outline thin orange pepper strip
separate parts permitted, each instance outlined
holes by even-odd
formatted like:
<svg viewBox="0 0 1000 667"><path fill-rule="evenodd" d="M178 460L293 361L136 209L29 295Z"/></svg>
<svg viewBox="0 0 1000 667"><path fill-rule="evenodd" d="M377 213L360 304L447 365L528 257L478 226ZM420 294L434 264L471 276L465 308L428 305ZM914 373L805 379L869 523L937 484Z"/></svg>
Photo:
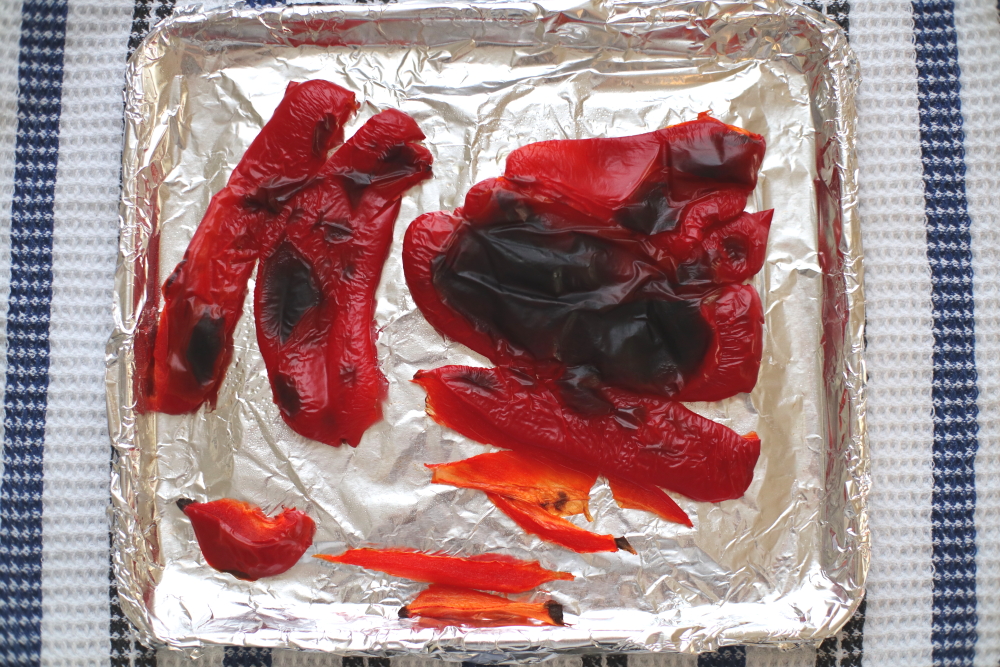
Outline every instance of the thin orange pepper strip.
<svg viewBox="0 0 1000 667"><path fill-rule="evenodd" d="M418 595L414 601L400 609L399 618L418 617L444 621L448 624L462 624L483 626L502 625L563 625L563 606L553 601L536 603L516 602L503 597L474 591L437 585L433 585Z"/></svg>
<svg viewBox="0 0 1000 667"><path fill-rule="evenodd" d="M682 524L689 527L693 525L690 519L681 507L668 495L658 487L650 486L642 486L618 477L607 477L614 498L619 507L626 509L635 509L651 512L668 521Z"/></svg>
<svg viewBox="0 0 1000 667"><path fill-rule="evenodd" d="M448 586L511 593L525 592L547 582L555 580L573 580L572 574L544 569L537 561L522 561L509 556L494 554L486 554L468 557L457 557L439 553L429 553L407 550L351 549L338 556L320 554L313 557L330 562L354 565L404 578Z"/></svg>
<svg viewBox="0 0 1000 667"><path fill-rule="evenodd" d="M636 553L624 537L616 538L610 535L600 535L581 528L561 517L552 514L534 505L494 494L486 493L491 502L525 531L538 536L545 540L567 548L578 553L613 552L620 549Z"/></svg>
<svg viewBox="0 0 1000 667"><path fill-rule="evenodd" d="M589 497L591 488L596 480L597 473L586 473L553 463L510 451L496 451L452 463L427 465L433 472L432 483L480 490L538 506L555 515L568 516L583 513L588 520L592 520L589 510Z"/></svg>

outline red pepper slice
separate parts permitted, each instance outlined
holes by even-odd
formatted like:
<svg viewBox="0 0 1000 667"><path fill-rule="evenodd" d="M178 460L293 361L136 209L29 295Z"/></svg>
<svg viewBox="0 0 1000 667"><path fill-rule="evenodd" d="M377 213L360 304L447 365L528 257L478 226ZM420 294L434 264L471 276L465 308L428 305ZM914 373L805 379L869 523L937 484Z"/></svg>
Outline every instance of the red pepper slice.
<svg viewBox="0 0 1000 667"><path fill-rule="evenodd" d="M183 258L163 286L164 307L157 317L155 299L146 305L137 331L136 356L142 362L138 382L138 409L176 414L191 412L207 401L212 407L232 356L232 334L239 318L259 249L281 228L283 203L296 191L306 186L327 160L328 151L343 140L343 124L358 107L353 93L329 82L319 80L289 84L282 102L250 146L230 177L228 185L214 196Z"/></svg>
<svg viewBox="0 0 1000 667"><path fill-rule="evenodd" d="M689 375L682 389L673 396L674 401L716 401L725 399L737 393L752 391L757 381L763 348L763 308L757 290L749 285L728 285L701 303L701 314L713 333L709 341L709 346L697 371Z"/></svg>
<svg viewBox="0 0 1000 667"><path fill-rule="evenodd" d="M458 557L440 553L428 553L409 550L383 549L351 549L338 556L321 554L314 557L330 562L359 566L404 578L455 587L511 593L525 592L550 581L559 580L572 580L574 576L568 573L553 571L541 567L537 561L524 561L498 554L488 554L466 557Z"/></svg>
<svg viewBox="0 0 1000 667"><path fill-rule="evenodd" d="M249 581L282 573L294 566L312 543L316 528L312 519L304 513L288 507L275 517L267 517L260 508L248 503L228 498L200 504L183 498L176 504L190 519L198 542L207 563L215 569Z"/></svg>
<svg viewBox="0 0 1000 667"><path fill-rule="evenodd" d="M427 391L427 411L437 422L479 442L532 455L537 453L571 464L575 462L641 485L667 488L699 501L717 502L741 497L749 486L760 451L760 440L755 436L742 437L726 426L705 418L670 400L613 394L610 413L587 415L566 408L553 381L536 379L513 370L448 366L418 373L413 379Z"/></svg>
<svg viewBox="0 0 1000 667"><path fill-rule="evenodd" d="M639 485L620 477L613 476L608 477L609 485L616 503L623 509L635 509L650 512L668 521L682 524L689 527L693 525L690 519L681 507L668 495L655 486Z"/></svg>
<svg viewBox="0 0 1000 667"><path fill-rule="evenodd" d="M563 625L563 607L552 600L538 603L518 602L499 596L457 588L434 585L419 594L415 600L399 610L399 617L403 619L410 618L430 619L448 625L496 626L513 625Z"/></svg>
<svg viewBox="0 0 1000 667"><path fill-rule="evenodd" d="M583 513L588 520L592 520L589 510L589 495L597 476L596 472L584 472L510 451L500 451L483 454L453 463L427 465L433 472L432 483L452 485L457 487L476 489L533 505L558 516L569 516Z"/></svg>
<svg viewBox="0 0 1000 667"><path fill-rule="evenodd" d="M486 493L491 502L525 531L578 553L612 552L622 550L636 553L626 538L594 533L581 528L561 517L547 511L537 505L491 493Z"/></svg>
<svg viewBox="0 0 1000 667"><path fill-rule="evenodd" d="M758 171L763 160L765 144L761 136L725 124L702 112L697 119L645 134L616 138L599 138L537 142L515 150L508 158L504 177L536 200L560 202L595 219L645 235L654 235L675 230L686 206L703 197L726 191L742 196L742 201L733 212L733 216L743 209L747 197L756 185Z"/></svg>
<svg viewBox="0 0 1000 667"><path fill-rule="evenodd" d="M425 137L413 119L401 112L389 109L373 117L334 155L318 176L320 184L299 194L288 205L292 218L280 241L262 258L254 297L257 336L275 399L285 422L301 435L335 446L345 442L355 447L368 427L381 419L387 383L377 363L374 325L375 293L391 243L393 228L404 191L430 177L432 158L426 148L415 143Z"/></svg>

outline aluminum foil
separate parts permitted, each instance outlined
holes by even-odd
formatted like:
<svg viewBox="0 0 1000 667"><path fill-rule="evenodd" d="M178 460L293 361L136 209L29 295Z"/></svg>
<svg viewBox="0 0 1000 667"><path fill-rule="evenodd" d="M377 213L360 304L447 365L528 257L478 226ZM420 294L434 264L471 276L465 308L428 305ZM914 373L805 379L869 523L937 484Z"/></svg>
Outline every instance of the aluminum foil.
<svg viewBox="0 0 1000 667"><path fill-rule="evenodd" d="M780 0L657 3L554 0L545 3L405 4L188 12L161 24L137 51L128 68L120 257L114 306L117 326L106 353L109 417L116 458L112 479L116 569L122 606L147 642L191 649L212 643L301 648L368 655L435 654L452 660L535 661L560 653L595 651L705 651L729 644L815 643L839 629L861 600L869 558L862 269L853 145L857 67L842 31L817 12ZM489 362L435 333L412 303L401 271L400 244L406 226L422 212L454 209L472 184L502 172L506 156L515 148L539 140L637 134L686 120L707 109L717 118L764 135L768 149L750 210L775 209L765 268L754 279L767 311L760 382L751 394L691 407L742 432L756 430L763 442L753 484L742 499L712 505L676 497L695 522L693 530L616 506L602 481L592 490L593 531L626 536L639 553L577 555L524 533L477 492L430 484L424 463L452 461L487 451L428 419L422 390L409 381L417 369ZM236 334L236 352L215 410L181 416L139 415L133 410L133 334L148 280L160 283L180 259L206 207L279 101L288 82L321 77L353 90L364 104L347 135L382 108L399 108L418 120L434 158L435 177L405 196L378 296L379 360L391 383L383 421L370 429L357 449L329 447L298 436L283 423L271 396L248 301ZM566 607L568 626L425 629L396 616L424 585L307 557L367 545L449 551L456 554L502 552L576 575L544 587ZM319 525L315 545L284 575L248 583L208 568L176 499L240 498L272 511L291 505L309 513Z"/></svg>

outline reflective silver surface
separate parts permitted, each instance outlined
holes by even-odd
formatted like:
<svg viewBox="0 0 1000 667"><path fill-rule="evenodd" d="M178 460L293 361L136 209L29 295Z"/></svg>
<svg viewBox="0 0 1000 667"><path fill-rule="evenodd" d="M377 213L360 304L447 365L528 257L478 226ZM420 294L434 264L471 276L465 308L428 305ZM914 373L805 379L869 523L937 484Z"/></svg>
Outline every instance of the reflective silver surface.
<svg viewBox="0 0 1000 667"><path fill-rule="evenodd" d="M447 654L448 660L539 660L558 652L603 650L702 651L724 644L816 642L840 628L860 601L869 557L866 499L869 482L865 419L862 270L853 145L857 65L841 32L818 13L780 0L618 4L567 2L308 7L181 14L159 27L136 53L128 72L120 260L115 301L117 328L107 349L110 430L118 456L113 472L115 560L123 607L147 640L190 649L211 642L372 654ZM775 209L765 269L753 279L766 307L765 348L759 383L752 394L692 408L743 433L755 429L764 443L753 483L743 499L712 505L674 496L695 522L693 530L615 505L603 480L592 491L593 531L627 536L639 553L577 555L524 533L476 492L431 484L424 463L452 461L488 450L433 423L423 411L424 393L409 380L417 369L488 361L437 335L412 304L401 272L400 247L405 228L418 214L459 206L471 184L500 174L511 150L536 140L632 135L687 120L706 109L719 119L764 135L768 149L750 210ZM357 449L322 445L291 432L274 405L253 328L251 299L236 332L236 351L215 410L181 416L137 415L132 408L132 337L146 279L162 282L180 258L207 205L276 106L288 81L322 77L354 91L363 104L347 135L380 109L396 107L415 117L435 158L433 179L407 193L395 230L395 244L377 294L380 362L391 383L383 421L370 429ZM502 552L577 575L544 588L567 607L566 628L423 629L396 615L425 585L309 558L365 544L463 553ZM278 577L247 583L208 568L175 499L235 497L272 510L291 505L309 513L319 525L315 543L298 565ZM159 233L159 262L153 266L147 253L152 233Z"/></svg>

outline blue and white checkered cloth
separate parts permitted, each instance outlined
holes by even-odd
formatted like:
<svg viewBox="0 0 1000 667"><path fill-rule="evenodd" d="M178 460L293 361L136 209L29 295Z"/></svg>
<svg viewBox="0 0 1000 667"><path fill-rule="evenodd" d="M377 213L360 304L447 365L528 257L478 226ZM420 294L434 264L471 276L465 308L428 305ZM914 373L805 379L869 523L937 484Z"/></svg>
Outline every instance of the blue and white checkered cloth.
<svg viewBox="0 0 1000 667"><path fill-rule="evenodd" d="M810 0L845 26L862 66L858 144L866 267L872 468L871 522L873 554L866 602L840 635L812 648L787 652L739 647L700 656L607 656L558 659L559 667L864 667L997 666L1000 662L1000 28L995 0ZM188 657L137 645L110 584L107 516L110 449L104 412L103 347L112 326L110 308L116 252L122 118L122 84L125 59L152 24L188 0L0 0L0 373L5 377L0 500L0 666L179 667L191 663ZM344 658L260 649L208 649L197 664L207 667L420 667L428 660Z"/></svg>

